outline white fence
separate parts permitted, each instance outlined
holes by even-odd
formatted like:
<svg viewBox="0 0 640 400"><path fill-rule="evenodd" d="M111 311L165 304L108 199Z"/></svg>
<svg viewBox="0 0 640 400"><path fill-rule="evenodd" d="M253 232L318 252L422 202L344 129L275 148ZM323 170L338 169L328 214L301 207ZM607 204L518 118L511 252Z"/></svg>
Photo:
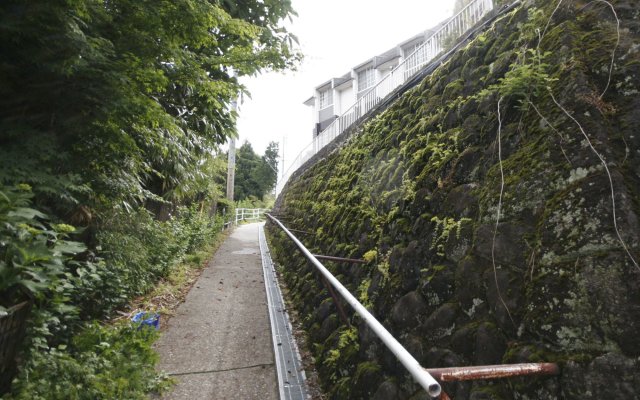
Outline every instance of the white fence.
<svg viewBox="0 0 640 400"><path fill-rule="evenodd" d="M419 47L385 77L360 98L353 106L335 120L298 154L276 185L276 194L279 194L292 174L313 156L383 100L389 94L417 73L439 54L453 45L459 37L472 27L493 8L493 0L474 0L444 24Z"/></svg>
<svg viewBox="0 0 640 400"><path fill-rule="evenodd" d="M238 225L239 222L246 221L256 221L264 218L264 213L270 210L268 209L259 208L255 209L241 208L237 208L235 218L235 225Z"/></svg>

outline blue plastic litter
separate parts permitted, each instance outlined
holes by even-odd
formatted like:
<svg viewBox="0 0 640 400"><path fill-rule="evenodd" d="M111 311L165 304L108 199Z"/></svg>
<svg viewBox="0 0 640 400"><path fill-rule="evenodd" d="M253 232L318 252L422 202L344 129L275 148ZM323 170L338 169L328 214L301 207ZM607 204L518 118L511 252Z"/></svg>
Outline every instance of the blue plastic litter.
<svg viewBox="0 0 640 400"><path fill-rule="evenodd" d="M143 311L137 313L132 317L131 321L139 325L138 329L140 329L144 326L153 326L156 330L159 329L160 315L155 313L151 313Z"/></svg>

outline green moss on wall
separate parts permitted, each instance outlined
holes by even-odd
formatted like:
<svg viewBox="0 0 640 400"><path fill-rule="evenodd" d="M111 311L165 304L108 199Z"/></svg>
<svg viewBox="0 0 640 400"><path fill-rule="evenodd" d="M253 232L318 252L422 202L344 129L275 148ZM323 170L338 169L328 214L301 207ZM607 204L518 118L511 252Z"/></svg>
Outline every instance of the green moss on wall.
<svg viewBox="0 0 640 400"><path fill-rule="evenodd" d="M585 4L563 3L550 19L557 1L532 1L502 17L428 77L367 124L345 144L288 184L280 199L278 213L287 217L284 224L316 234L302 237L305 244L318 253L367 259L368 265L326 263L425 366L446 366L496 362L555 361L568 372L559 377L447 385L453 398L590 399L605 397L630 398L626 388L640 384L626 373L620 376L625 382L606 387L612 369L623 365L638 373L640 350L640 270L625 250L621 239L635 260L639 260L640 164L639 108L640 104L640 16L632 1L612 1L620 22L620 31L612 11L603 1ZM402 398L419 397L419 388L356 317L349 315L358 332L344 326L333 309L321 313L329 296L311 269L282 234L270 225L269 232L281 270L316 345L316 355L324 385L333 398L370 398L382 382L394 382L392 391ZM611 188L616 199L616 227L613 222Z"/></svg>

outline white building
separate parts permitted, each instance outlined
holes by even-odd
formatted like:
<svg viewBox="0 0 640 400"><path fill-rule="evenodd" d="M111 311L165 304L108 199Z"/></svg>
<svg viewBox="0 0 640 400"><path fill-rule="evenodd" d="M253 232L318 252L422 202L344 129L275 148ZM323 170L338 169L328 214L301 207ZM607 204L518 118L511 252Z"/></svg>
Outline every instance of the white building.
<svg viewBox="0 0 640 400"><path fill-rule="evenodd" d="M432 28L410 38L381 54L373 57L355 66L348 72L342 76L330 79L316 87L313 95L303 103L313 108L313 138L317 136L339 116L348 113L350 108L370 89L383 79L397 66L405 60L407 60L406 70L411 70L411 63L417 63L416 58L407 59L413 53L444 24Z"/></svg>
<svg viewBox="0 0 640 400"><path fill-rule="evenodd" d="M290 176L316 154L364 117L383 100L417 74L439 55L445 56L445 50L452 49L461 36L479 22L493 7L493 0L456 0L460 9L454 16L432 28L404 41L388 51L367 60L354 67L341 77L333 78L316 87L313 96L303 103L313 108L313 130L312 141L295 157L276 186L276 193L280 193Z"/></svg>

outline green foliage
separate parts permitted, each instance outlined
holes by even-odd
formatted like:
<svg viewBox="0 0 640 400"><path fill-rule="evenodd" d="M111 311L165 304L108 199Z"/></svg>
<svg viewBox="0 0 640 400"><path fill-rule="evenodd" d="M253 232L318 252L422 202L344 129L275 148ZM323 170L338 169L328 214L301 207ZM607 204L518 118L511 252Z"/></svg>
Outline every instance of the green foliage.
<svg viewBox="0 0 640 400"><path fill-rule="evenodd" d="M199 167L200 173L198 178L195 183L191 192L180 191L181 195L180 198L193 199L210 206L224 198L224 189L226 186L227 160L225 154L219 154L213 157L209 157L202 161Z"/></svg>
<svg viewBox="0 0 640 400"><path fill-rule="evenodd" d="M202 175L201 165L216 147L234 133L235 114L230 105L244 89L238 82L238 76L255 74L266 69L279 70L292 67L300 58L293 48L294 37L282 26L283 19L293 14L289 1L279 0L260 3L211 2L206 0L182 0L167 2L120 0L105 2L90 0L64 2L7 0L0 7L0 48L5 59L0 68L0 178L10 183L22 181L44 187L37 192L45 195L49 207L61 207L59 216L81 203L129 208L133 204L157 196L172 199L193 191ZM50 200L65 200L61 206Z"/></svg>
<svg viewBox="0 0 640 400"><path fill-rule="evenodd" d="M243 208L254 209L256 208L269 209L274 206L275 199L273 195L267 194L261 200L253 196L249 196L243 200L236 202L236 208Z"/></svg>
<svg viewBox="0 0 640 400"><path fill-rule="evenodd" d="M551 52L542 52L536 49L526 49L518 53L518 61L512 65L510 70L505 74L504 78L500 78L498 83L495 87L501 96L511 96L522 102L535 98L547 90L547 88L555 79L550 76L548 70L550 65L544 61L551 55Z"/></svg>
<svg viewBox="0 0 640 400"><path fill-rule="evenodd" d="M64 288L57 286L72 263L72 257L86 250L82 243L66 240L68 234L75 231L74 227L64 224L51 224L49 218L44 214L31 207L32 195L29 186L24 184L16 188L1 188L0 193L0 315L7 312L5 306L9 306L25 294L41 302L47 298L61 304L65 299L60 295Z"/></svg>
<svg viewBox="0 0 640 400"><path fill-rule="evenodd" d="M390 281L390 275L389 268L390 266L387 258L377 265L377 270L381 275L382 276L381 283L382 286L387 285Z"/></svg>
<svg viewBox="0 0 640 400"><path fill-rule="evenodd" d="M357 292L358 296L358 300L362 303L364 307L369 308L373 308L373 303L369 297L369 293L368 292L371 285L371 279L366 278L362 281L358 287Z"/></svg>
<svg viewBox="0 0 640 400"><path fill-rule="evenodd" d="M502 97L509 97L518 102L522 106L545 93L550 85L557 79L552 77L549 72L550 66L546 61L553 54L548 51L542 51L539 46L540 31L545 26L546 20L545 13L540 9L533 7L528 10L528 20L520 26L518 42L522 45L519 49L515 50L516 60L510 65L510 69L505 73L504 77L498 79L498 83L482 91L480 97L485 96L494 90ZM536 47L531 47L534 41L538 43Z"/></svg>
<svg viewBox="0 0 640 400"><path fill-rule="evenodd" d="M197 203L189 207L177 207L175 216L164 222L154 220L149 212L143 209L129 213L116 210L103 216L96 239L96 254L81 243L68 240L68 234L79 234L73 226L62 223L53 223L48 216L32 207L33 194L29 185L22 184L15 188L3 188L0 193L0 311L20 300L25 292L35 299L35 306L29 319L23 357L28 365L41 363L43 368L59 368L62 375L87 368L83 363L112 365L101 354L94 359L75 359L76 355L63 351L84 319L100 318L124 304L133 296L146 292L161 278L167 275L171 268L187 254L196 250L212 239L221 228L222 217L213 217ZM121 390L131 383L123 381ZM111 398L110 392L105 392L104 398ZM23 365L29 372L31 367Z"/></svg>
<svg viewBox="0 0 640 400"><path fill-rule="evenodd" d="M348 328L343 329L340 333L337 346L336 348L329 350L328 355L322 363L334 370L340 359L343 363L346 358L347 359L356 355L359 349L358 334L358 329L353 326ZM334 372L335 376L337 376L337 372Z"/></svg>
<svg viewBox="0 0 640 400"><path fill-rule="evenodd" d="M73 399L146 399L149 392L160 391L168 386L168 380L153 369L158 357L151 346L158 334L154 329L148 328L137 329L137 327L128 325L113 326L101 326L94 323L87 326L75 337L69 345L34 353L14 381L12 392L4 400Z"/></svg>
<svg viewBox="0 0 640 400"><path fill-rule="evenodd" d="M437 255L441 256L445 256L445 247L450 235L455 233L456 237L459 241L463 223L464 224L473 222L468 218L462 218L456 221L454 218L447 217L441 218L437 216L431 217L431 222L435 224L433 232L433 236L430 248L430 250L435 250Z"/></svg>
<svg viewBox="0 0 640 400"><path fill-rule="evenodd" d="M147 292L160 278L165 277L173 266L187 254L193 252L207 242L213 240L216 233L220 231L223 223L221 217L210 218L207 213L200 211L196 204L189 207L180 207L175 215L165 222L154 221L148 211L142 210L129 214L117 212L106 218L97 237L100 243L101 253L106 267L99 271L100 279L95 286L88 284L75 300L81 304L86 304L86 311L91 315L101 316L121 305L129 298Z"/></svg>
<svg viewBox="0 0 640 400"><path fill-rule="evenodd" d="M241 76L293 67L300 57L293 48L295 38L283 27L283 20L294 14L289 0L247 1L176 0L172 1L130 0L26 1L10 0L0 2L0 118L0 314L25 291L35 298L22 357L28 377L18 385L22 398L135 398L141 395L127 393L128 385L135 391L135 372L124 366L126 358L70 342L85 321L104 317L136 295L146 292L180 260L210 240L222 225L218 207L226 166L224 158L216 155L219 145L235 134L236 114L230 104L245 90L238 80ZM115 365L122 370L122 376L99 375ZM105 340L126 342L131 338L123 333Z"/></svg>
<svg viewBox="0 0 640 400"><path fill-rule="evenodd" d="M29 322L25 347L25 360L19 380L13 389L11 398L140 398L159 383L152 367L154 360L149 344L154 335L141 333L129 328L103 328L93 325L83 329L79 336L73 336L82 325L81 319L102 317L126 303L132 296L145 293L161 278L166 276L175 264L210 240L221 230L222 218L211 219L195 205L189 208L180 208L176 216L165 222L154 221L149 212L141 210L134 214L118 212L105 219L98 236L101 259L94 256L95 262L67 261L64 273L58 274L47 290L47 298L37 302ZM60 231L70 231L69 225L59 224L55 227ZM54 393L54 397L46 397L46 392Z"/></svg>
<svg viewBox="0 0 640 400"><path fill-rule="evenodd" d="M262 199L274 189L277 177L278 143L270 142L263 156L257 155L249 142L246 141L236 152L236 169L234 195L235 200L243 200L251 198Z"/></svg>
<svg viewBox="0 0 640 400"><path fill-rule="evenodd" d="M260 158L260 163L258 163L255 172L256 179L259 183L263 194L262 199L272 194L277 181L278 171L278 162L279 156L278 143L274 142L270 142L264 153Z"/></svg>
<svg viewBox="0 0 640 400"><path fill-rule="evenodd" d="M373 261L377 258L378 252L377 254L377 250L373 249L368 251L363 255L363 259L368 263Z"/></svg>

